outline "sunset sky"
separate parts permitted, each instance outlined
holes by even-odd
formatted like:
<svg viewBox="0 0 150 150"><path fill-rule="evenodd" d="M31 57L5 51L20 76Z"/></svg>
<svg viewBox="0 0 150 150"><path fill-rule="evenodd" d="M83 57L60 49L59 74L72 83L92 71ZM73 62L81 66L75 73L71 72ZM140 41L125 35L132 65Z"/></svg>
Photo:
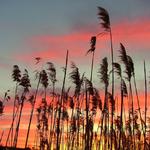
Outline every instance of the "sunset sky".
<svg viewBox="0 0 150 150"><path fill-rule="evenodd" d="M28 69L34 65L34 58L38 56L55 63L59 70L63 65L65 55L67 48L70 52L70 61L74 61L76 64L84 67L88 73L88 66L90 63L90 56L85 56L86 51L89 49L89 45L90 37L103 31L99 23L97 16L97 6L105 7L109 11L112 26L115 56L118 56L119 44L121 41L125 46L129 54L132 56L135 61L135 67L143 69L143 60L145 59L147 64L149 63L150 47L149 41L150 37L150 12L149 8L150 4L150 0L117 0L113 1L107 0L93 0L79 1L81 0L73 1L67 0L55 1L47 0L43 1L39 0L28 0L24 1L16 0L10 1L6 0L0 2L0 53L1 51L0 60L1 79L0 90L0 94L7 90L11 82L10 73L14 64L18 64L22 69L26 68ZM99 37L97 44L95 66L96 68L101 59L105 56L109 57L109 39L106 34L104 37ZM136 69L137 75L140 77L144 77L140 69Z"/></svg>
<svg viewBox="0 0 150 150"><path fill-rule="evenodd" d="M128 54L132 56L135 64L135 70L138 83L138 87L140 90L141 98L144 90L143 76L144 78L143 69L143 61L146 60L147 74L149 78L150 65L149 67L150 57L150 0L71 0L21 0L1 0L0 3L0 70L0 98L4 97L4 92L9 89L12 90L15 85L12 81L11 76L13 65L17 64L22 70L25 68L29 70L31 75L36 67L34 57L41 57L44 62L50 61L54 63L58 71L57 77L61 85L62 73L62 67L64 67L66 50L69 49L69 63L72 61L76 63L80 68L81 72L86 72L87 77L90 71L91 55L85 55L90 46L90 37L104 31L102 30L97 15L97 7L100 6L105 8L108 10L110 17L113 36L115 61L118 61L119 52L119 44L120 42L124 44L127 50ZM97 78L97 70L102 58L107 56L110 61L110 46L109 37L107 34L97 39L94 72L94 83L98 88L99 82ZM1 128L1 121L0 123L0 128ZM2 127L5 127L4 123ZM7 121L8 117L5 118Z"/></svg>

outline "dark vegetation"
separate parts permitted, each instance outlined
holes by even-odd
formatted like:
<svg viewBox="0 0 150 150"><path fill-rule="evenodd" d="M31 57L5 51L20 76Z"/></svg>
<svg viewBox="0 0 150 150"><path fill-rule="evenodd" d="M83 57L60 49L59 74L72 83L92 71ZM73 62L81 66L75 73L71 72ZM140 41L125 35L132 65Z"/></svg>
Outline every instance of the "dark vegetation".
<svg viewBox="0 0 150 150"><path fill-rule="evenodd" d="M97 38L100 34L91 37L90 43L90 47L86 54L92 54L91 63L91 71L89 79L85 75L80 73L79 67L73 62L71 64L71 72L69 72L69 79L74 85L74 89L67 88L66 85L68 66L68 55L69 51L67 51L65 65L63 69L63 82L60 93L57 92L55 85L57 81L56 74L56 69L53 63L49 62L46 64L47 68L36 72L36 77L37 85L35 91L33 92L27 69L22 74L18 65L14 65L12 75L13 80L16 84L14 96L12 120L6 141L3 141L3 132L0 136L0 143L3 143L4 147L0 147L0 149L4 148L9 149L17 149L17 144L19 140L18 136L20 129L20 122L22 118L24 103L30 102L31 106L31 110L28 122L26 138L24 147L27 148L30 142L29 138L34 111L36 112L37 122L36 134L34 146L34 149L49 150L49 149L88 150L105 150L109 149L122 150L150 150L150 117L148 117L147 111L148 99L146 66L144 61L143 67L145 95L145 102L144 113L143 115L140 106L140 102L137 85L136 84L136 77L133 59L128 53L124 45L120 42L119 58L118 62L114 61L113 46L113 38L110 19L108 12L104 8L98 7L98 17L104 31L106 33L110 35L110 44L111 64L108 63L107 57L102 59L99 65L99 69L97 74L99 83L103 85L104 89L102 91L104 96L100 96L100 89L95 88L93 84L94 54L95 54ZM4 96L3 100L0 101L0 114L3 115L4 107L10 99L9 94L10 91L7 91ZM42 97L40 105L36 108L35 106L39 90L42 85ZM120 85L120 89L115 89L115 80L118 80ZM120 94L117 99L115 94L115 90L118 90ZM38 65L41 60L39 56L36 59ZM134 102L137 101L138 109L135 109ZM128 101L128 107L125 107L125 101ZM74 93L70 95L70 90L74 91ZM47 101L47 97L50 97L50 102ZM121 101L119 107L117 101ZM21 92L17 89L22 89Z"/></svg>

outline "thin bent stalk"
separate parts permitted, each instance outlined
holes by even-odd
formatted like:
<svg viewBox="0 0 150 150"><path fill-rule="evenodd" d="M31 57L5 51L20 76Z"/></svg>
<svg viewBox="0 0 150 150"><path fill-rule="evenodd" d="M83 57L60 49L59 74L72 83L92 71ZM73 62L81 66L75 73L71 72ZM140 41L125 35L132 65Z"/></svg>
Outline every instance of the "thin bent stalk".
<svg viewBox="0 0 150 150"><path fill-rule="evenodd" d="M71 122L73 119L74 112L74 108L73 106L71 113ZM70 149L71 137L71 133L69 136L68 147L68 149Z"/></svg>
<svg viewBox="0 0 150 150"><path fill-rule="evenodd" d="M34 110L36 101L36 99L39 87L41 77L40 75L39 80L37 86L37 88L35 94L34 100L31 112L28 126L27 134L25 144L25 148L27 148L28 141L30 130L30 128L32 120Z"/></svg>
<svg viewBox="0 0 150 150"><path fill-rule="evenodd" d="M13 119L15 114L16 108L15 110L16 104L17 98L16 100L18 87L20 80L21 76L21 72L18 66L16 65L13 66L13 71L12 75L13 81L17 82L16 83L15 92L14 101L13 108L13 112L12 121ZM11 138L11 147L13 143L13 133L14 131L13 130L14 121L11 122L13 122L12 124L12 128L11 131L12 129Z"/></svg>
<svg viewBox="0 0 150 150"><path fill-rule="evenodd" d="M104 104L105 102L104 107L104 140L105 144L104 145L105 149L106 149L108 145L106 144L109 144L108 131L109 133L109 114L108 99L107 95L108 93L108 88L109 87L105 86L105 100Z"/></svg>
<svg viewBox="0 0 150 150"><path fill-rule="evenodd" d="M18 86L18 82L16 82L15 92L15 96L13 108L13 119L15 115L15 110L16 100L17 90ZM12 121L12 126L11 131L12 129L11 136L11 145L12 147L13 137L13 129L14 121Z"/></svg>
<svg viewBox="0 0 150 150"><path fill-rule="evenodd" d="M92 83L93 71L94 61L94 57L95 51L92 52L92 57L91 70L90 80Z"/></svg>
<svg viewBox="0 0 150 150"><path fill-rule="evenodd" d="M14 122L19 110L19 107L17 107L17 109L15 113L12 121L11 126L9 130L8 135L6 141L5 147L7 147L7 146L9 139L11 131L13 127Z"/></svg>
<svg viewBox="0 0 150 150"><path fill-rule="evenodd" d="M80 141L78 140L80 140L79 135L80 137L79 130L80 126L79 119L80 119L79 116L80 118L79 113L79 108L80 110L79 104L80 106L79 99L79 93L77 96L77 147L79 150L79 145Z"/></svg>
<svg viewBox="0 0 150 150"><path fill-rule="evenodd" d="M133 73L134 83L135 90L137 101L139 114L140 116L140 118L141 123L143 134L144 132L143 122L142 119L143 121L141 111L139 98L138 93L136 82L135 73Z"/></svg>
<svg viewBox="0 0 150 150"><path fill-rule="evenodd" d="M112 97L114 100L114 66L113 68L114 60L113 47L112 33L111 28L110 29L110 35L111 49L111 54L112 68ZM111 142L110 145L111 143L110 148L112 150L113 138L113 119L114 111L112 108L111 113Z"/></svg>
<svg viewBox="0 0 150 150"><path fill-rule="evenodd" d="M19 128L22 115L22 112L24 104L26 97L26 95L29 91L29 87L31 87L30 81L28 73L28 72L25 68L25 74L24 72L23 76L20 81L20 85L24 88L24 90L21 97L21 102L20 106L21 104L20 109L19 116L16 129L14 140L13 145L14 148L16 148L18 140Z"/></svg>
<svg viewBox="0 0 150 150"><path fill-rule="evenodd" d="M68 59L68 49L67 51L66 58L66 62L64 76L62 88L61 93L60 103L58 115L58 121L57 134L56 145L56 149L59 150L60 148L59 138L60 134L60 126L61 112L61 108L63 101L63 96L65 85L66 75L67 71Z"/></svg>
<svg viewBox="0 0 150 150"><path fill-rule="evenodd" d="M91 71L90 82L92 83L93 72L94 60L95 49L92 53L92 58ZM91 150L93 138L93 129L91 132L91 138L89 146ZM90 93L89 95L89 101L90 99ZM92 115L92 119L93 121L93 117Z"/></svg>
<svg viewBox="0 0 150 150"><path fill-rule="evenodd" d="M129 81L129 86L130 96L131 100L130 98L131 102L131 106L132 120L132 133L131 138L133 141L133 148L135 148L135 135L134 122L133 117L134 119L134 107L133 102L134 104L133 100L133 96L132 91L131 81ZM129 113L130 113L130 112L129 111Z"/></svg>
<svg viewBox="0 0 150 150"><path fill-rule="evenodd" d="M14 138L13 147L16 148L18 140L18 137L20 124L22 113L23 108L24 104L24 99L25 101L24 97L25 99L26 91L22 96L21 107L20 105L21 109L20 107L19 118L17 124L16 130Z"/></svg>
<svg viewBox="0 0 150 150"><path fill-rule="evenodd" d="M119 148L118 149L120 150L121 145L121 141L123 128L123 107L124 109L123 104L123 100L124 96L123 95L122 82L122 75L121 77L121 105L120 118L120 124L121 126L119 138Z"/></svg>
<svg viewBox="0 0 150 150"><path fill-rule="evenodd" d="M49 144L51 149L51 146L53 138L53 129L52 131L53 124L51 124L55 122L53 122L54 110L54 97L55 87L55 83L53 83L53 91L52 104L52 111L51 122L50 127L49 140Z"/></svg>
<svg viewBox="0 0 150 150"><path fill-rule="evenodd" d="M145 85L145 126L144 139L144 150L146 150L146 130L147 126L146 126L147 112L147 80L146 73L146 69L145 60L144 63L144 71Z"/></svg>
<svg viewBox="0 0 150 150"><path fill-rule="evenodd" d="M85 140L85 150L89 150L89 120L88 113L89 109L88 102L88 94L86 85L85 84L86 96L86 127Z"/></svg>

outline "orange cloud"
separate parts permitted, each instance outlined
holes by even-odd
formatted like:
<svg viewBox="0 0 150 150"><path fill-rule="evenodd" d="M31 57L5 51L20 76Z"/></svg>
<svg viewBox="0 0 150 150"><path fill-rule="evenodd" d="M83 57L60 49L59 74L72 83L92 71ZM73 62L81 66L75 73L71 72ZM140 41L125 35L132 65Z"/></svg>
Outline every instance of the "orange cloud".
<svg viewBox="0 0 150 150"><path fill-rule="evenodd" d="M18 144L21 147L23 147L25 143L25 139L27 132L27 126L29 122L29 117L31 108L29 104L30 103L25 103L21 120L20 127L19 137ZM12 118L12 106L8 105L8 106L6 105L5 113L4 116L1 116L0 132L2 132L3 129L5 129L5 132L3 140L3 144L4 144L8 134L8 129L9 129ZM37 122L36 115L36 110L34 115L31 128L30 137L33 137L29 139L30 141L30 145L33 145L35 133L36 133L36 126ZM144 93L140 93L139 95L141 111L142 113L144 110ZM119 115L120 107L120 95L118 95L118 100L116 100L116 115L117 113L117 102L118 104L118 113ZM124 103L125 109L128 113L128 99L124 99ZM137 106L136 97L134 94L134 109L135 109L139 108ZM41 100L41 96L39 96L38 95L37 100L36 109L38 105ZM99 121L100 117L98 114L97 117L95 119L95 123L96 125ZM150 110L148 107L148 114L150 114ZM48 102L50 100L49 96L48 98ZM69 113L70 109L70 107L68 110ZM102 99L103 99L103 95L102 94ZM150 97L150 95L147 96ZM85 107L84 104L83 107ZM98 113L99 115L99 110ZM102 91L100 92L102 93Z"/></svg>

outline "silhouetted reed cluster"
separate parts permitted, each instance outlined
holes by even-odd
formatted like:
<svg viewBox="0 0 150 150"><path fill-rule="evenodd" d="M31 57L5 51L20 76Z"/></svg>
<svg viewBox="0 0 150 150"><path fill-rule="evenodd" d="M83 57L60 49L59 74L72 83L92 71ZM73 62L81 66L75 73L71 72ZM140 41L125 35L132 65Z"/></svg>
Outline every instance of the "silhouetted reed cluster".
<svg viewBox="0 0 150 150"><path fill-rule="evenodd" d="M33 117L36 117L37 121L36 128L36 134L33 145L34 149L48 150L52 149L61 150L59 149L72 150L105 150L109 149L122 150L150 150L150 119L147 113L147 105L148 98L146 66L144 61L143 68L144 79L143 81L145 90L144 97L144 107L142 111L140 104L141 101L139 97L136 79L134 64L132 57L128 54L124 45L120 43L119 57L118 61L114 61L113 37L112 33L111 24L108 12L103 7L98 7L98 17L105 33L110 35L110 46L111 62L109 65L107 57L103 58L100 63L97 73L98 77L97 81L105 88L101 90L93 86L94 53L95 54L97 38L100 34L91 37L89 50L87 50L87 55L92 54L90 71L90 77L85 76L85 73L81 74L78 66L73 61L71 64L71 72L68 71L68 55L69 51L67 49L65 65L62 72L63 78L62 86L60 91L56 90L57 75L55 65L51 62L46 63L46 69L43 68L35 73L37 84L36 88L32 89L29 75L26 68L22 74L18 65L14 65L12 75L13 80L16 84L12 111L12 119L6 140L3 141L3 132L0 138L0 143L3 143L3 146L16 148L19 141L18 137L20 129L20 123L23 118L23 110L24 104L28 102L31 106L31 110L28 122L24 147L27 148L30 142L29 139ZM0 114L3 115L4 105L7 105L7 101L10 100L9 91L7 91L2 101L0 101ZM40 104L36 108L37 98L39 102L38 93L42 91L42 97L40 100ZM71 81L75 88L66 87L66 82ZM118 80L120 88L115 89L115 80ZM36 61L36 65L39 65L41 58L37 56ZM128 106L125 106L125 101L128 102ZM116 96L116 91L121 94ZM68 81L67 74L69 73L69 79ZM134 106L136 100L137 107Z"/></svg>

